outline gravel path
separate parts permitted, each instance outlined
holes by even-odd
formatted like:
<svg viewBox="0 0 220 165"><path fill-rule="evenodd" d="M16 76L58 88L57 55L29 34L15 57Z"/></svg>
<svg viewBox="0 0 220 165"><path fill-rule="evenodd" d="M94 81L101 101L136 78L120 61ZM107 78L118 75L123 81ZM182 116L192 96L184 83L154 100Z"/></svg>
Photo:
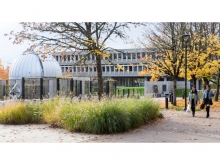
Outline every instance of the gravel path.
<svg viewBox="0 0 220 165"><path fill-rule="evenodd" d="M98 135L79 133L73 133L63 129L56 128L52 128L48 125L0 125L0 142L7 143L7 142L12 143L14 142L19 143L37 143L79 143L84 143L82 142L91 143L102 143L100 142L109 143L164 143L185 142L189 143L196 142L202 142L206 143L213 142L220 142L220 111L211 109L210 118L205 118L207 112L203 111L196 112L196 116L192 118L191 113L187 112L170 110L162 110L163 116L164 114L164 119L160 119L150 124L143 126L140 128L124 133L120 134L108 135Z"/></svg>

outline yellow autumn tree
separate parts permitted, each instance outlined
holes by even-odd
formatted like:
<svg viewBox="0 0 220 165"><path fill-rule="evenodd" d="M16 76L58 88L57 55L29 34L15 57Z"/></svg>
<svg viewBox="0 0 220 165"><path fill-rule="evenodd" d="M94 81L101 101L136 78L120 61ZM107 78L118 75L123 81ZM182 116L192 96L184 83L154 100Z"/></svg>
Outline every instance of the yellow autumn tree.
<svg viewBox="0 0 220 165"><path fill-rule="evenodd" d="M180 76L180 70L183 66L184 64L183 59L184 61L184 53L182 47L182 43L181 36L185 33L186 25L185 23L173 22L163 22L159 23L156 23L152 24L153 28L152 29L148 29L145 36L146 42L142 41L140 41L141 46L145 47L148 53L153 51L157 53L153 55L148 54L141 60L143 60L144 70L138 73L142 76L149 74L151 75L151 80L149 81L155 81L159 80L160 77L171 77L173 80L173 104L176 105L176 99L177 81Z"/></svg>
<svg viewBox="0 0 220 165"><path fill-rule="evenodd" d="M220 44L219 40L216 36L212 35L206 37L198 35L196 32L191 38L190 44L191 48L188 50L189 52L187 55L187 79L189 80L193 80L193 85L196 86L196 80L199 79L203 79L210 80L212 77L214 73L218 72L218 68L220 67L219 62L220 62L218 57L220 56ZM184 77L185 72L184 68L181 68L181 70L180 77Z"/></svg>

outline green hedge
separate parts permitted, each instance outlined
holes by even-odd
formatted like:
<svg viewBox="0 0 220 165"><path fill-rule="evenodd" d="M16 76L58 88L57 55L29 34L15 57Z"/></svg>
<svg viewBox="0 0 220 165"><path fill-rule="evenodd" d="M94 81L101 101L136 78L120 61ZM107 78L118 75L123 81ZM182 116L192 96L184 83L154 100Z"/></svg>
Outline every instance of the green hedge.
<svg viewBox="0 0 220 165"><path fill-rule="evenodd" d="M130 95L132 95L134 90L134 94L139 94L142 96L144 95L144 87L117 87L116 94L117 97L118 95L118 88L119 90L119 95L123 95L123 88L124 90L124 95L128 94L128 88L130 91Z"/></svg>

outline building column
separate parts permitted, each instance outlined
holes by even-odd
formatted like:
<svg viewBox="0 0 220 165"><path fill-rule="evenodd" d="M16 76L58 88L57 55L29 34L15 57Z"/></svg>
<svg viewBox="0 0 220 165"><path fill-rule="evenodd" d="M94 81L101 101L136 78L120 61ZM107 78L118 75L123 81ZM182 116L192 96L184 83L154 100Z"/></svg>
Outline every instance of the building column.
<svg viewBox="0 0 220 165"><path fill-rule="evenodd" d="M145 75L144 80L144 96L146 96L148 92L147 86L148 82L147 81L147 77Z"/></svg>
<svg viewBox="0 0 220 165"><path fill-rule="evenodd" d="M82 96L86 95L85 94L85 81L82 81Z"/></svg>

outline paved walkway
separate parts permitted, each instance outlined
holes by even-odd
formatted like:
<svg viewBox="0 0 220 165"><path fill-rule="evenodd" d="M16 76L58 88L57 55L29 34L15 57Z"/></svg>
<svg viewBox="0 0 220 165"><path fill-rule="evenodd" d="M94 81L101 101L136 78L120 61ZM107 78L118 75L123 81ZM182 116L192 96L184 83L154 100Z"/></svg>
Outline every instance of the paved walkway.
<svg viewBox="0 0 220 165"><path fill-rule="evenodd" d="M191 142L202 142L206 143L213 142L220 142L220 110L212 110L211 108L210 118L205 118L206 114L205 111L196 112L196 116L192 118L191 113L187 112L170 110L164 110L160 111L164 114L164 119L160 119L150 124L143 126L142 127L125 133L110 135L98 135L79 133L73 133L66 130L61 129L57 128L52 128L48 125L0 125L0 142L7 142L11 143L16 142L25 142L32 143L36 142L51 143L63 143L61 142L70 143L81 143L85 142L90 143L98 143L102 142L107 143L156 143Z"/></svg>
<svg viewBox="0 0 220 165"><path fill-rule="evenodd" d="M195 117L191 117L191 113L187 112L170 110L163 110L162 112L164 115L164 119L159 120L151 124L143 126L140 128L126 133L114 135L105 135L101 136L97 139L88 140L87 142L101 142L134 143L160 143L167 142L171 143L176 142L185 142L189 143L196 142L202 142L206 143L213 142L220 142L220 128L219 130L220 122L220 111L216 110L212 110L210 114L211 116L209 119L205 118L207 112L203 111L197 112Z"/></svg>

